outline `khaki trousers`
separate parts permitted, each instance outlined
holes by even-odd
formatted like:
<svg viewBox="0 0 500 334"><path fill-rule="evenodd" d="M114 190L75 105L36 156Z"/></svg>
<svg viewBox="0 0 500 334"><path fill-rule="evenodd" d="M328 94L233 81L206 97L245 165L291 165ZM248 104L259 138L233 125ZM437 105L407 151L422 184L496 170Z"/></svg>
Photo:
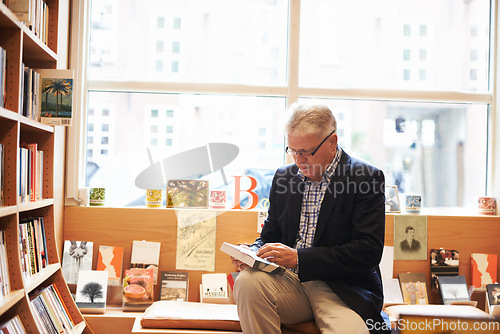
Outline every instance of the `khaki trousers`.
<svg viewBox="0 0 500 334"><path fill-rule="evenodd" d="M234 286L234 295L242 329L245 334L268 334L281 333L281 323L292 324L314 320L322 333L349 334L368 334L367 326L361 317L344 303L323 281L300 282L297 275L287 270L284 276L266 273L252 268L248 268L239 273Z"/></svg>

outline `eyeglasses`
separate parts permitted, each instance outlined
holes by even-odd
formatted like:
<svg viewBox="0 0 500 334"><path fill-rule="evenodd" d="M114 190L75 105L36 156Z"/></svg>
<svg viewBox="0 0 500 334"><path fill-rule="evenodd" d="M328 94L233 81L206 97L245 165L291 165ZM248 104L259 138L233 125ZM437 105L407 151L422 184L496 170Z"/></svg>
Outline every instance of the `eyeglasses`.
<svg viewBox="0 0 500 334"><path fill-rule="evenodd" d="M293 150L288 147L285 148L285 152L293 156L301 156L305 157L310 156L314 156L319 149L322 145L331 135L335 133L336 130L333 130L328 136L324 138L324 139L316 148L316 149L311 152L301 151L297 151Z"/></svg>

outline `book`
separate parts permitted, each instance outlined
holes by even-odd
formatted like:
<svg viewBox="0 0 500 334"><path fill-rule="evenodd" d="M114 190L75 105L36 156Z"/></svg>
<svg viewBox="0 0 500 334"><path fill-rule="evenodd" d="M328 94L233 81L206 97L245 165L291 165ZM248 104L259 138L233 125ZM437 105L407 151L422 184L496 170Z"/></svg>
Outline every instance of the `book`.
<svg viewBox="0 0 500 334"><path fill-rule="evenodd" d="M19 316L20 315L15 315L14 317L0 324L0 333L11 333L22 334L27 333L25 328Z"/></svg>
<svg viewBox="0 0 500 334"><path fill-rule="evenodd" d="M430 260L431 283L431 289L438 291L438 276L455 276L459 274L459 251L440 248L441 249L431 249L430 254L431 262Z"/></svg>
<svg viewBox="0 0 500 334"><path fill-rule="evenodd" d="M487 284L486 286L486 290L487 308L486 312L488 312L496 318L500 318L500 285L499 283L495 283L493 284Z"/></svg>
<svg viewBox="0 0 500 334"><path fill-rule="evenodd" d="M121 285L122 274L123 266L123 255L124 249L123 247L111 246L100 245L99 250L96 267L96 270L102 271L106 271L108 274L108 284L110 285L117 286Z"/></svg>
<svg viewBox="0 0 500 334"><path fill-rule="evenodd" d="M228 284L227 277L225 273L212 273L208 274L202 274L202 294L201 299L202 303L205 299L220 298L224 299L228 298Z"/></svg>
<svg viewBox="0 0 500 334"><path fill-rule="evenodd" d="M153 269L154 284L157 284L158 273L160 252L161 243L159 242L142 241L134 240L132 245L131 260L130 268L149 269Z"/></svg>
<svg viewBox="0 0 500 334"><path fill-rule="evenodd" d="M209 181L205 180L168 180L166 194L167 195L166 206L171 208L175 207L204 208L209 208Z"/></svg>
<svg viewBox="0 0 500 334"><path fill-rule="evenodd" d="M160 300L169 300L184 301L188 301L189 277L189 271L162 271L161 276L160 285L161 283L160 292Z"/></svg>
<svg viewBox="0 0 500 334"><path fill-rule="evenodd" d="M399 273L399 281L404 302L408 304L415 304L422 305L429 304L428 299L427 286L425 273L412 273Z"/></svg>
<svg viewBox="0 0 500 334"><path fill-rule="evenodd" d="M488 284L494 284L497 280L497 254L471 253L471 285L477 288L484 287Z"/></svg>
<svg viewBox="0 0 500 334"><path fill-rule="evenodd" d="M397 278L391 278L383 277L382 280L384 295L384 305L401 304L405 303L404 302L400 283Z"/></svg>
<svg viewBox="0 0 500 334"><path fill-rule="evenodd" d="M153 269L146 269L137 268L133 269L129 269L125 270L125 275L123 281L123 294L122 305L123 311L143 311L153 303L154 299L154 290Z"/></svg>
<svg viewBox="0 0 500 334"><path fill-rule="evenodd" d="M39 108L40 121L42 124L72 126L73 102L73 70L51 69L39 69L35 70L40 74L40 89L38 94L40 101L38 104Z"/></svg>
<svg viewBox="0 0 500 334"><path fill-rule="evenodd" d="M470 297L465 278L465 276L461 275L457 275L455 276L438 276L439 293L443 304L448 305L458 302L470 301Z"/></svg>
<svg viewBox="0 0 500 334"><path fill-rule="evenodd" d="M63 274L67 284L77 284L78 278L78 272L81 270L92 270L93 248L93 242L87 241L83 241L65 240L64 244L62 262L62 268Z"/></svg>
<svg viewBox="0 0 500 334"><path fill-rule="evenodd" d="M265 259L258 257L255 252L247 248L232 244L230 243L224 242L221 246L220 250L234 258L246 264L251 267L267 272L280 275L284 275L286 268L275 263L273 263Z"/></svg>
<svg viewBox="0 0 500 334"><path fill-rule="evenodd" d="M108 271L79 270L75 301L76 304L82 313L104 313L106 305L106 301L108 278Z"/></svg>

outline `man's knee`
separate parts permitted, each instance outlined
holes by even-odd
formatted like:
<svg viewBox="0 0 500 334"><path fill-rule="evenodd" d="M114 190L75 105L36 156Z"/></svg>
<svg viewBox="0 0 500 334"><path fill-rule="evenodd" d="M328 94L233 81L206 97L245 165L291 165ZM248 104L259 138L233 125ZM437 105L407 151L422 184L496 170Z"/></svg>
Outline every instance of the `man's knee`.
<svg viewBox="0 0 500 334"><path fill-rule="evenodd" d="M238 297L242 295L251 296L262 291L265 284L264 283L269 274L252 268L247 268L240 272L235 282L234 287L234 297L237 302Z"/></svg>

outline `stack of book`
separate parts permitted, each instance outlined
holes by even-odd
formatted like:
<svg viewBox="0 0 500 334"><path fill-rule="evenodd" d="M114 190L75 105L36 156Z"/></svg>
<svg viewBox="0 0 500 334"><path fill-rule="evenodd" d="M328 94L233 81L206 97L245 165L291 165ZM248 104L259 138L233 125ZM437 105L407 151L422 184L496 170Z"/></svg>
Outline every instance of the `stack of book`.
<svg viewBox="0 0 500 334"><path fill-rule="evenodd" d="M0 229L0 283L1 295L7 295L10 291L10 284L8 266L7 252L5 240L5 231Z"/></svg>
<svg viewBox="0 0 500 334"><path fill-rule="evenodd" d="M39 272L48 265L47 248L45 231L44 218L42 217L31 217L33 218L23 219L19 222L19 233L20 241L19 239L21 254L21 265L23 274L28 277Z"/></svg>
<svg viewBox="0 0 500 334"><path fill-rule="evenodd" d="M66 333L70 334L72 329L75 325L71 318L64 302L63 301L57 288L53 283L47 287L39 291L35 291L34 293L30 298L30 305L32 309L36 324L40 333Z"/></svg>

